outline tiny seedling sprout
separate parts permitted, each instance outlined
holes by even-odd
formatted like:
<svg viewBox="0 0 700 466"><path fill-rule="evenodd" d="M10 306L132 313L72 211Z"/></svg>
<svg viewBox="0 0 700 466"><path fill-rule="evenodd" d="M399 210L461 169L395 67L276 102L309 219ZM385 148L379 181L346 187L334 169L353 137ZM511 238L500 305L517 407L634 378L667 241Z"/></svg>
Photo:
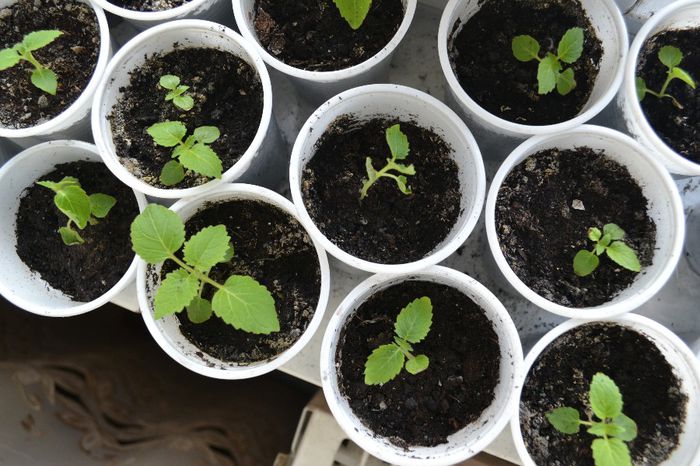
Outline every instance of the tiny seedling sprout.
<svg viewBox="0 0 700 466"><path fill-rule="evenodd" d="M58 82L58 78L54 72L40 63L34 56L32 52L40 49L50 44L63 33L57 30L42 30L32 32L24 36L23 41L7 49L0 50L0 71L2 71L15 66L22 60L29 62L34 68L30 76L30 80L34 86L51 95L55 95L57 90Z"/></svg>
<svg viewBox="0 0 700 466"><path fill-rule="evenodd" d="M166 95L165 100L168 101L172 101L175 106L185 111L188 111L192 109L194 105L194 99L186 93L190 86L182 85L179 77L174 75L165 75L160 78L159 82L160 86L169 91Z"/></svg>
<svg viewBox="0 0 700 466"><path fill-rule="evenodd" d="M367 195L368 191L376 181L383 177L391 178L395 181L399 189L402 193L407 195L412 193L411 189L407 184L407 180L405 175L415 175L416 171L413 165L405 165L398 162L407 158L410 150L407 136L401 130L399 124L395 124L386 130L386 140L390 150L392 157L387 159L387 165L378 171L374 169L371 157L366 157L366 165L367 177L363 182L360 199L364 199ZM401 174L391 173L392 170Z"/></svg>
<svg viewBox="0 0 700 466"><path fill-rule="evenodd" d="M84 240L78 232L72 228L75 224L82 231L88 224L93 225L99 223L98 219L104 219L117 202L114 197L99 193L88 195L81 186L79 180L73 177L64 177L60 182L44 181L38 181L37 184L52 190L55 194L54 202L56 206L68 219L67 225L58 229L59 233L64 243L69 246L83 244Z"/></svg>
<svg viewBox="0 0 700 466"><path fill-rule="evenodd" d="M373 0L333 0L341 15L347 22L354 31L361 27L369 12Z"/></svg>
<svg viewBox="0 0 700 466"><path fill-rule="evenodd" d="M622 241L625 236L625 231L615 224L605 224L602 233L598 228L593 227L588 230L588 238L596 244L592 251L584 250L579 250L575 257L573 265L575 274L580 277L584 277L589 275L595 271L599 265L599 258L604 252L613 261L624 268L634 272L638 272L642 269L635 251Z"/></svg>
<svg viewBox="0 0 700 466"><path fill-rule="evenodd" d="M568 95L576 86L573 68L563 69L562 63L572 64L578 60L583 52L584 32L582 28L575 27L566 31L559 43L557 53L547 52L544 57L540 57L540 45L538 41L529 35L516 36L512 41L512 52L516 59L522 62L528 62L534 59L539 62L537 77L539 94L548 94L556 88L560 95Z"/></svg>
<svg viewBox="0 0 700 466"><path fill-rule="evenodd" d="M174 262L178 268L168 273L158 288L153 301L155 318L159 319L186 310L189 319L194 323L205 322L214 314L236 329L255 334L269 334L280 330L274 299L268 289L253 278L246 275L230 275L223 285L215 281L208 275L217 264L230 262L234 256L234 248L224 225L206 227L185 241L185 226L178 214L160 205L150 204L131 224L131 238L133 250L148 264L159 264L167 260ZM207 284L216 290L211 301L204 298L203 294ZM182 248L181 259L176 253Z"/></svg>
<svg viewBox="0 0 700 466"><path fill-rule="evenodd" d="M586 426L589 434L596 436L591 445L594 462L596 466L632 466L629 448L625 442L629 442L635 439L637 435L637 426L635 422L623 413L623 400L619 389L611 378L601 373L595 373L590 384L589 401L593 414L601 421L595 421L591 418L586 421L580 419L579 411L570 407L560 407L546 414L548 420L556 430L565 434L575 434L579 433L581 425Z"/></svg>
<svg viewBox="0 0 700 466"><path fill-rule="evenodd" d="M671 46L665 46L660 49L658 56L659 60L668 68L665 82L659 92L654 91L648 88L644 79L640 77L636 77L636 88L638 99L640 102L645 98L646 94L650 94L660 99L665 98L670 99L677 108L681 109L683 108L676 98L666 92L670 84L674 79L678 79L684 82L693 89L696 89L696 84L692 77L685 71L677 66L683 61L683 54L679 48Z"/></svg>
<svg viewBox="0 0 700 466"><path fill-rule="evenodd" d="M398 315L394 327L395 334L393 343L382 345L375 349L367 359L364 372L366 385L382 385L395 378L405 366L406 371L414 375L426 370L429 365L429 358L424 355L413 355L414 348L410 345L418 343L428 335L432 322L433 313L431 300L427 297L421 297L409 303Z"/></svg>

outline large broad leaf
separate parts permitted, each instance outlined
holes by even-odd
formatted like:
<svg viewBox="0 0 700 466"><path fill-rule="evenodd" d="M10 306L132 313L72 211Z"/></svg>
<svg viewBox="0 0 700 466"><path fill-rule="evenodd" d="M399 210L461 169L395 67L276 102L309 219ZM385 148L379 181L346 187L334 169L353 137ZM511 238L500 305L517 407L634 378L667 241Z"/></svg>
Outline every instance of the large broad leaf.
<svg viewBox="0 0 700 466"><path fill-rule="evenodd" d="M609 418L615 418L622 413L623 405L622 396L617 386L611 378L604 374L600 373L596 373L593 377L590 387L589 397L592 410L597 417L602 420Z"/></svg>
<svg viewBox="0 0 700 466"><path fill-rule="evenodd" d="M607 439L595 439L592 443L592 449L594 461L596 466L631 466L631 459L628 447L623 441L617 438L609 438Z"/></svg>
<svg viewBox="0 0 700 466"><path fill-rule="evenodd" d="M574 434L579 432L580 428L580 418L579 413L576 409L569 407L559 407L545 415L554 428L559 431L566 434Z"/></svg>
<svg viewBox="0 0 700 466"><path fill-rule="evenodd" d="M42 30L29 33L23 38L22 45L25 50L31 52L40 49L53 42L57 38L63 34L63 32L56 30Z"/></svg>
<svg viewBox="0 0 700 466"><path fill-rule="evenodd" d="M179 161L184 167L197 173L212 178L220 178L223 170L222 163L217 154L208 146L202 143L198 143L190 148L182 148L179 155Z"/></svg>
<svg viewBox="0 0 700 466"><path fill-rule="evenodd" d="M161 262L171 257L184 244L185 230L183 222L176 213L162 206L155 204L150 204L144 210L133 222L131 226L131 238L133 250L146 262L154 264Z"/></svg>
<svg viewBox="0 0 700 466"><path fill-rule="evenodd" d="M395 124L386 130L386 139L390 149L393 158L397 160L404 160L409 154L410 148L407 136L401 131L399 124Z"/></svg>
<svg viewBox="0 0 700 466"><path fill-rule="evenodd" d="M512 43L512 52L516 59L523 62L528 62L539 57L540 45L536 39L528 35L520 35L513 38Z"/></svg>
<svg viewBox="0 0 700 466"><path fill-rule="evenodd" d="M49 94L54 95L56 94L58 82L58 79L55 73L51 70L47 68L42 68L36 69L31 73L30 79L32 83L38 88Z"/></svg>
<svg viewBox="0 0 700 466"><path fill-rule="evenodd" d="M173 75L165 75L160 78L159 82L160 86L166 89L173 90L180 84L180 77Z"/></svg>
<svg viewBox="0 0 700 466"><path fill-rule="evenodd" d="M405 365L406 371L413 375L414 375L426 370L429 366L429 360L427 356L423 355L418 355L411 359L407 360Z"/></svg>
<svg viewBox="0 0 700 466"><path fill-rule="evenodd" d="M218 128L213 126L203 126L195 129L193 135L196 141L201 143L208 144L212 143L217 140L220 136L220 132Z"/></svg>
<svg viewBox="0 0 700 466"><path fill-rule="evenodd" d="M603 233L606 235L609 235L611 241L620 240L624 239L625 235L625 231L617 225L613 223L608 224L604 225Z"/></svg>
<svg viewBox="0 0 700 466"><path fill-rule="evenodd" d="M394 344L387 344L379 347L372 352L366 361L364 374L366 385L381 385L391 380L398 375L403 367L405 357L400 348Z"/></svg>
<svg viewBox="0 0 700 466"><path fill-rule="evenodd" d="M353 30L359 29L363 23L368 13L371 6L372 0L333 0L341 15L348 23Z"/></svg>
<svg viewBox="0 0 700 466"><path fill-rule="evenodd" d="M175 121L167 121L154 124L147 129L148 134L151 136L156 144L165 147L173 147L179 145L184 137L187 133L187 129L183 122Z"/></svg>
<svg viewBox="0 0 700 466"><path fill-rule="evenodd" d="M197 295L199 290L199 280L181 268L168 274L157 289L154 301L154 315L156 319L180 312L187 306L188 306Z"/></svg>
<svg viewBox="0 0 700 466"><path fill-rule="evenodd" d="M228 278L222 289L218 290L213 297L212 304L214 313L228 324L247 332L257 334L267 334L279 331L280 327L273 298L268 289L251 277L236 275Z"/></svg>
<svg viewBox="0 0 700 466"><path fill-rule="evenodd" d="M670 69L675 67L679 65L683 59L683 55L680 49L676 47L672 46L663 46L659 51L658 56L660 61L666 66Z"/></svg>
<svg viewBox="0 0 700 466"><path fill-rule="evenodd" d="M426 297L421 297L413 301L403 308L397 317L395 325L395 331L398 336L410 343L417 343L423 340L427 335L430 329L432 322L432 306L430 298Z"/></svg>
<svg viewBox="0 0 700 466"><path fill-rule="evenodd" d="M59 210L63 213L77 225L81 229L86 227L91 212L90 203L90 199L83 189L77 186L66 186L58 191L54 197L54 201Z"/></svg>
<svg viewBox="0 0 700 466"><path fill-rule="evenodd" d="M638 433L638 429L636 423L630 418L624 414L620 414L620 415L613 419L613 423L621 428L622 432L617 433L612 436L620 439L624 441L630 441L635 439Z"/></svg>
<svg viewBox="0 0 700 466"><path fill-rule="evenodd" d="M636 252L622 241L615 241L605 250L609 258L624 268L634 272L639 272L641 269L641 265L638 259Z"/></svg>
<svg viewBox="0 0 700 466"><path fill-rule="evenodd" d="M91 214L97 218L105 218L116 204L117 200L112 196L100 193L96 193L89 196Z"/></svg>
<svg viewBox="0 0 700 466"><path fill-rule="evenodd" d="M13 49L4 49L0 51L0 71L2 71L18 64L21 58L17 51Z"/></svg>
<svg viewBox="0 0 700 466"><path fill-rule="evenodd" d="M184 259L188 264L197 269L204 272L209 270L217 264L224 261L230 246L230 237L227 232L226 227L222 225L206 227L193 236L185 243L184 250Z"/></svg>
<svg viewBox="0 0 700 466"><path fill-rule="evenodd" d="M538 81L538 94L547 94L555 89L561 66L556 57L549 52L541 61L538 67L537 79Z"/></svg>
<svg viewBox="0 0 700 466"><path fill-rule="evenodd" d="M580 58L583 50L584 36L583 28L575 27L566 31L566 32L559 43L557 55L560 60L569 64L573 63Z"/></svg>
<svg viewBox="0 0 700 466"><path fill-rule="evenodd" d="M595 271L599 264L599 260L598 256L594 253L590 251L586 250L581 250L575 255L573 265L575 274L580 277L584 277L590 275L594 271Z"/></svg>
<svg viewBox="0 0 700 466"><path fill-rule="evenodd" d="M160 178L161 183L167 186L171 186L175 185L179 183L183 180L185 176L185 172L181 164L175 160L171 160L166 163L163 167L161 171Z"/></svg>

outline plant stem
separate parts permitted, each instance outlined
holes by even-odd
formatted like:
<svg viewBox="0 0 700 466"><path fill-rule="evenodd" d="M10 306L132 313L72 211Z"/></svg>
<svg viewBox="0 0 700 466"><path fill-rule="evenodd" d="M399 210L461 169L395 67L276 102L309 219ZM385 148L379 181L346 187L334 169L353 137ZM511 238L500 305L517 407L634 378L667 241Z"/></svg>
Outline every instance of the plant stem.
<svg viewBox="0 0 700 466"><path fill-rule="evenodd" d="M205 282L216 288L220 290L225 288L223 286L211 279L205 274L193 268L192 268L175 256L171 254L170 259L172 260L178 265L189 273L195 275L200 281Z"/></svg>

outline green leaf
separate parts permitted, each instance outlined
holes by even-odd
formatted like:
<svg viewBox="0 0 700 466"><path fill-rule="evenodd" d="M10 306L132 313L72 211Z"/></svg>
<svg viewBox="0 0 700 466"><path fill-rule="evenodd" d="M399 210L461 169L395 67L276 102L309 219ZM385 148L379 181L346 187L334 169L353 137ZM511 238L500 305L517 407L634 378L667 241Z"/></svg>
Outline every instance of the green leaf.
<svg viewBox="0 0 700 466"><path fill-rule="evenodd" d="M398 176L395 180L399 189L402 193L406 195L410 195L412 192L411 188L407 185L407 178L404 176Z"/></svg>
<svg viewBox="0 0 700 466"><path fill-rule="evenodd" d="M597 417L602 420L609 418L615 418L621 414L623 406L622 396L617 386L611 378L604 374L600 373L596 373L593 377L590 387L589 398L592 410Z"/></svg>
<svg viewBox="0 0 700 466"><path fill-rule="evenodd" d="M168 186L173 186L181 182L185 177L185 173L184 169L180 163L174 160L170 160L163 167L161 171L160 177L160 181L163 185Z"/></svg>
<svg viewBox="0 0 700 466"><path fill-rule="evenodd" d="M81 229L84 229L87 225L88 220L90 216L90 199L83 189L77 186L70 185L63 188L58 191L54 197L54 201L59 210L63 213Z"/></svg>
<svg viewBox="0 0 700 466"><path fill-rule="evenodd" d="M208 144L212 143L217 140L220 136L220 132L218 128L214 126L202 126L195 129L193 135L196 141L201 143Z"/></svg>
<svg viewBox="0 0 700 466"><path fill-rule="evenodd" d="M147 129L148 134L151 136L156 144L165 147L173 147L179 145L187 132L186 126L181 121L167 121L154 124Z"/></svg>
<svg viewBox="0 0 700 466"><path fill-rule="evenodd" d="M183 148L179 155L179 162L186 168L204 176L214 178L221 178L223 168L222 163L215 151L208 146L202 143L198 143L190 148Z"/></svg>
<svg viewBox="0 0 700 466"><path fill-rule="evenodd" d="M56 30L43 30L32 32L24 36L21 44L25 50L31 52L40 49L53 42L57 38L63 34L63 32Z"/></svg>
<svg viewBox="0 0 700 466"><path fill-rule="evenodd" d="M230 246L230 238L224 225L218 225L204 228L196 234L190 237L184 246L183 253L183 257L186 263L200 271L205 272L209 270L217 264L223 261Z"/></svg>
<svg viewBox="0 0 700 466"><path fill-rule="evenodd" d="M591 241L595 241L595 242L599 241L602 235L601 230L595 227L593 227L588 229L588 237Z"/></svg>
<svg viewBox="0 0 700 466"><path fill-rule="evenodd" d="M333 0L341 15L347 22L353 30L359 29L362 25L368 13L371 6L372 0Z"/></svg>
<svg viewBox="0 0 700 466"><path fill-rule="evenodd" d="M194 101L192 97L187 95L182 95L178 96L175 96L173 99L174 106L175 105L183 110L187 111L191 110L194 106Z"/></svg>
<svg viewBox="0 0 700 466"><path fill-rule="evenodd" d="M622 241L615 241L605 250L609 258L624 268L634 272L639 272L641 269L641 265L638 259L636 252Z"/></svg>
<svg viewBox="0 0 700 466"><path fill-rule="evenodd" d="M513 38L512 43L512 52L516 59L522 62L528 62L539 57L540 45L536 39L528 35L520 35Z"/></svg>
<svg viewBox="0 0 700 466"><path fill-rule="evenodd" d="M6 49L0 50L0 71L10 68L16 65L21 59L21 58L17 51L11 48L12 49Z"/></svg>
<svg viewBox="0 0 700 466"><path fill-rule="evenodd" d="M407 136L401 131L399 124L395 124L386 130L386 140L391 152L392 156L395 160L402 160L408 157L410 150L410 148Z"/></svg>
<svg viewBox="0 0 700 466"><path fill-rule="evenodd" d="M418 355L411 359L407 359L405 366L406 369L410 374L415 375L427 369L429 365L429 360L427 356L423 355Z"/></svg>
<svg viewBox="0 0 700 466"><path fill-rule="evenodd" d="M608 224L604 225L603 231L605 235L609 235L611 241L622 240L625 236L625 231L623 230L617 225L613 223Z"/></svg>
<svg viewBox="0 0 700 466"><path fill-rule="evenodd" d="M199 290L199 280L181 268L167 274L166 278L162 281L156 292L154 300L154 316L156 320L172 314L180 312L187 306L188 306L197 295Z"/></svg>
<svg viewBox="0 0 700 466"><path fill-rule="evenodd" d="M641 77L637 77L636 80L636 91L638 99L641 102L644 98L648 90L646 83Z"/></svg>
<svg viewBox="0 0 700 466"><path fill-rule="evenodd" d="M601 437L610 436L616 436L624 432L623 428L614 424L599 422L600 423L595 423L589 428L587 429L587 433Z"/></svg>
<svg viewBox="0 0 700 466"><path fill-rule="evenodd" d="M174 75L165 75L160 78L159 82L160 86L166 89L173 90L177 88L181 81L179 77Z"/></svg>
<svg viewBox="0 0 700 466"><path fill-rule="evenodd" d="M559 59L564 62L570 64L579 59L583 52L584 32L582 28L578 27L574 27L566 31L558 45L558 50L557 54Z"/></svg>
<svg viewBox="0 0 700 466"><path fill-rule="evenodd" d="M638 429L636 423L630 418L624 414L620 414L620 415L613 419L613 423L621 428L623 430L621 432L614 435L614 437L618 438L624 441L630 441L635 439L638 433Z"/></svg>
<svg viewBox="0 0 700 466"><path fill-rule="evenodd" d="M574 434L579 432L580 428L580 418L579 413L576 409L569 407L559 407L546 414L547 419L557 431L567 434Z"/></svg>
<svg viewBox="0 0 700 466"><path fill-rule="evenodd" d="M623 441L617 438L610 438L608 439L595 439L592 444L592 449L594 461L596 466L631 466L632 464L628 447Z"/></svg>
<svg viewBox="0 0 700 466"><path fill-rule="evenodd" d="M404 364L405 357L400 348L394 344L386 344L377 348L371 353L366 362L364 372L366 385L382 385L396 377L400 372Z"/></svg>
<svg viewBox="0 0 700 466"><path fill-rule="evenodd" d="M196 324L202 323L206 321L211 317L212 313L212 307L211 302L198 296L196 296L190 303L186 308L188 317L190 321Z"/></svg>
<svg viewBox="0 0 700 466"><path fill-rule="evenodd" d="M610 244L612 240L612 236L609 234L604 232L603 237L601 238L599 242L599 246L603 248L607 248ZM601 252L595 251L599 254L603 253Z"/></svg>
<svg viewBox="0 0 700 466"><path fill-rule="evenodd" d="M580 250L576 255L574 259L573 265L575 274L580 277L584 277L590 275L594 271L595 271L599 264L599 259L597 255L587 250Z"/></svg>
<svg viewBox="0 0 700 466"><path fill-rule="evenodd" d="M212 304L214 313L227 323L238 329L255 334L267 334L279 331L280 327L273 298L268 289L251 277L235 275L228 278L222 289L218 290L213 297Z"/></svg>
<svg viewBox="0 0 700 466"><path fill-rule="evenodd" d="M84 240L77 231L67 227L61 227L58 231L64 243L69 246L83 244Z"/></svg>
<svg viewBox="0 0 700 466"><path fill-rule="evenodd" d="M112 196L100 193L96 193L89 196L90 208L91 214L95 217L99 219L105 218L109 213L112 208L116 205L117 200Z"/></svg>
<svg viewBox="0 0 700 466"><path fill-rule="evenodd" d="M417 343L423 340L427 335L432 324L433 309L430 298L424 296L414 300L401 310L397 317L395 325L395 331L398 336L410 343Z"/></svg>
<svg viewBox="0 0 700 466"><path fill-rule="evenodd" d="M658 56L660 61L666 66L670 69L678 66L682 62L683 56L681 50L676 47L672 46L663 46L659 51Z"/></svg>
<svg viewBox="0 0 700 466"><path fill-rule="evenodd" d="M677 67L674 67L671 72L672 78L676 78L681 80L687 84L693 89L696 89L696 84L692 77L688 73L682 69Z"/></svg>
<svg viewBox="0 0 700 466"><path fill-rule="evenodd" d="M574 76L574 72L572 68L568 68L557 76L557 82L556 87L559 94L563 96L569 94L576 86L576 82Z"/></svg>
<svg viewBox="0 0 700 466"><path fill-rule="evenodd" d="M229 244L229 248L227 250L221 263L225 263L229 262L233 259L234 255L234 248L232 244Z"/></svg>
<svg viewBox="0 0 700 466"><path fill-rule="evenodd" d="M133 250L146 262L156 264L170 258L183 245L185 238L185 230L184 225L178 214L160 205L150 204L136 217L131 226L131 238Z"/></svg>
<svg viewBox="0 0 700 466"><path fill-rule="evenodd" d="M33 70L30 77L32 84L48 94L55 95L57 90L58 80L56 74L51 70L47 68L41 68Z"/></svg>
<svg viewBox="0 0 700 466"><path fill-rule="evenodd" d="M541 61L538 67L537 79L538 81L538 94L547 94L555 89L559 72L561 68L559 61L553 54L548 53Z"/></svg>
<svg viewBox="0 0 700 466"><path fill-rule="evenodd" d="M394 169L400 173L402 173L408 175L414 175L417 173L413 164L409 165L407 165L399 163L392 163L391 165Z"/></svg>

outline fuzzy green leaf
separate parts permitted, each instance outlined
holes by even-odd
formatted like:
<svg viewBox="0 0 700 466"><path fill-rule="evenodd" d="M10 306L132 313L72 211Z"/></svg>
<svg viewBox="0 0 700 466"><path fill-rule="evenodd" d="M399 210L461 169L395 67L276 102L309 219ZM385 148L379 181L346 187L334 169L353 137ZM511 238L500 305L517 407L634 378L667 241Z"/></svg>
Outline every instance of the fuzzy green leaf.
<svg viewBox="0 0 700 466"><path fill-rule="evenodd" d="M57 38L63 34L63 32L56 30L43 30L32 32L24 36L21 44L25 50L31 52L40 49L53 42Z"/></svg>
<svg viewBox="0 0 700 466"><path fill-rule="evenodd" d="M599 419L604 420L608 418L615 418L622 413L623 405L622 396L619 389L613 380L603 373L596 373L593 377L590 387L589 395L589 399L593 412Z"/></svg>
<svg viewBox="0 0 700 466"><path fill-rule="evenodd" d="M620 415L613 419L613 423L618 426L623 430L613 436L624 441L630 441L635 439L637 435L638 431L637 425L633 420L624 414L620 414Z"/></svg>
<svg viewBox="0 0 700 466"><path fill-rule="evenodd" d="M548 53L539 63L537 76L538 84L538 94L547 94L555 89L561 66L556 56L550 53Z"/></svg>
<svg viewBox="0 0 700 466"><path fill-rule="evenodd" d="M631 466L632 464L628 447L623 441L617 438L599 439L594 440L592 443L592 449L594 461L596 466Z"/></svg>
<svg viewBox="0 0 700 466"><path fill-rule="evenodd" d="M54 198L54 201L59 210L63 213L81 229L85 228L91 213L90 206L90 198L81 187L73 185L63 187L57 192Z"/></svg>
<svg viewBox="0 0 700 466"><path fill-rule="evenodd" d="M194 101L192 97L187 95L179 95L173 97L173 104L175 105L183 110L187 111L191 110L194 106Z"/></svg>
<svg viewBox="0 0 700 466"><path fill-rule="evenodd" d="M202 143L198 143L190 148L182 148L179 154L179 162L186 168L204 176L214 178L221 178L223 169L222 163L217 154L208 146Z"/></svg>
<svg viewBox="0 0 700 466"><path fill-rule="evenodd" d="M386 344L377 348L371 353L366 362L364 372L366 385L383 385L397 376L403 368L405 357L400 348L394 344Z"/></svg>
<svg viewBox="0 0 700 466"><path fill-rule="evenodd" d="M179 77L174 75L165 75L160 78L159 82L160 86L164 88L169 90L173 90L177 88L181 81Z"/></svg>
<svg viewBox="0 0 700 466"><path fill-rule="evenodd" d="M670 69L677 67L681 63L683 59L683 55L680 49L676 47L672 46L664 46L659 50L658 55L660 61L666 66Z"/></svg>
<svg viewBox="0 0 700 466"><path fill-rule="evenodd" d="M196 296L189 304L186 308L188 317L191 322L197 324L202 323L206 321L211 317L212 313L212 307L211 302L198 296Z"/></svg>
<svg viewBox="0 0 700 466"><path fill-rule="evenodd" d="M181 182L185 177L185 173L184 169L180 163L174 160L170 160L163 167L161 171L160 177L160 181L163 185L168 186L173 186Z"/></svg>
<svg viewBox="0 0 700 466"><path fill-rule="evenodd" d="M646 83L643 78L639 77L637 77L635 83L636 81L636 91L638 100L641 102L644 98L648 90Z"/></svg>
<svg viewBox="0 0 700 466"><path fill-rule="evenodd" d="M528 62L539 57L540 45L536 39L528 35L520 35L513 38L512 43L512 52L516 59L522 62Z"/></svg>
<svg viewBox="0 0 700 466"><path fill-rule="evenodd" d="M545 415L548 420L557 431L567 434L574 434L579 432L580 428L580 418L579 413L576 409L569 407L561 407L553 410Z"/></svg>
<svg viewBox="0 0 700 466"><path fill-rule="evenodd" d="M82 244L84 243L84 240L77 231L67 227L62 227L58 230L64 244L70 246Z"/></svg>
<svg viewBox="0 0 700 466"><path fill-rule="evenodd" d="M604 225L603 232L605 235L609 235L610 241L620 240L624 239L625 235L625 231L623 230L617 225L613 223L608 224Z"/></svg>
<svg viewBox="0 0 700 466"><path fill-rule="evenodd" d="M40 68L32 71L30 78L32 84L48 94L55 95L57 90L58 79L55 73L51 70L47 68Z"/></svg>
<svg viewBox="0 0 700 466"><path fill-rule="evenodd" d="M588 238L592 241L599 241L602 235L602 234L601 230L595 227L593 227L588 229Z"/></svg>
<svg viewBox="0 0 700 466"><path fill-rule="evenodd" d="M614 424L609 423L599 422L587 429L587 432L592 435L595 435L600 437L609 436L616 436L624 432L623 428Z"/></svg>
<svg viewBox="0 0 700 466"><path fill-rule="evenodd" d="M17 51L11 48L7 49L0 50L0 71L10 68L18 64L21 58Z"/></svg>
<svg viewBox="0 0 700 466"><path fill-rule="evenodd" d="M227 252L230 246L230 238L224 225L206 227L191 237L185 244L183 251L183 257L186 263L200 271L205 272L209 270L217 264L224 261Z"/></svg>
<svg viewBox="0 0 700 466"><path fill-rule="evenodd" d="M214 313L228 324L247 332L257 334L267 334L279 331L280 328L274 300L270 292L266 288L251 277L235 275L228 278L222 289L218 290L213 297L212 304Z"/></svg>
<svg viewBox="0 0 700 466"><path fill-rule="evenodd" d="M680 68L674 67L671 71L672 78L677 78L689 85L692 89L696 89L696 84L692 77L687 72Z"/></svg>
<svg viewBox="0 0 700 466"><path fill-rule="evenodd" d="M412 359L408 359L405 365L406 371L413 375L415 375L421 372L426 370L429 366L429 360L427 356L423 355L417 355Z"/></svg>
<svg viewBox="0 0 700 466"><path fill-rule="evenodd" d="M559 43L557 55L560 60L569 64L573 63L581 57L583 51L584 33L583 28L575 27L566 31Z"/></svg>
<svg viewBox="0 0 700 466"><path fill-rule="evenodd" d="M172 314L181 312L187 306L188 306L197 295L199 288L199 280L181 268L167 274L165 279L161 283L156 292L154 300L154 316L156 320Z"/></svg>
<svg viewBox="0 0 700 466"><path fill-rule="evenodd" d="M641 265L635 251L631 248L621 241L615 241L607 247L606 252L609 258L619 265L628 270L635 272L639 272L641 269Z"/></svg>
<svg viewBox="0 0 700 466"><path fill-rule="evenodd" d="M183 122L177 121L167 121L154 124L147 129L148 134L151 136L156 144L165 147L173 147L179 145L184 137L187 133L187 129Z"/></svg>
<svg viewBox="0 0 700 466"><path fill-rule="evenodd" d="M391 152L392 156L395 160L402 160L408 157L410 150L410 148L407 136L401 131L399 124L395 124L386 130L386 140Z"/></svg>
<svg viewBox="0 0 700 466"><path fill-rule="evenodd" d="M557 82L556 87L559 94L563 96L569 94L576 86L576 82L574 76L574 72L572 68L568 68L557 76Z"/></svg>
<svg viewBox="0 0 700 466"><path fill-rule="evenodd" d="M360 28L369 12L373 0L333 0L341 15L347 22L354 31Z"/></svg>
<svg viewBox="0 0 700 466"><path fill-rule="evenodd" d="M395 331L398 336L410 343L417 343L423 340L427 335L432 324L433 310L430 298L424 296L414 300L401 310L397 317L395 325Z"/></svg>
<svg viewBox="0 0 700 466"><path fill-rule="evenodd" d="M599 259L597 255L587 250L580 250L576 255L574 259L573 265L575 274L580 277L584 277L590 275L594 271L595 271L599 264Z"/></svg>
<svg viewBox="0 0 700 466"><path fill-rule="evenodd" d="M99 219L105 218L116 204L117 200L112 196L100 193L96 193L89 196L90 208L91 214L95 217Z"/></svg>
<svg viewBox="0 0 700 466"><path fill-rule="evenodd" d="M144 261L154 264L160 263L174 255L183 245L185 238L185 230L184 225L178 214L160 205L150 203L141 214L136 217L131 226L131 234L132 248Z"/></svg>

